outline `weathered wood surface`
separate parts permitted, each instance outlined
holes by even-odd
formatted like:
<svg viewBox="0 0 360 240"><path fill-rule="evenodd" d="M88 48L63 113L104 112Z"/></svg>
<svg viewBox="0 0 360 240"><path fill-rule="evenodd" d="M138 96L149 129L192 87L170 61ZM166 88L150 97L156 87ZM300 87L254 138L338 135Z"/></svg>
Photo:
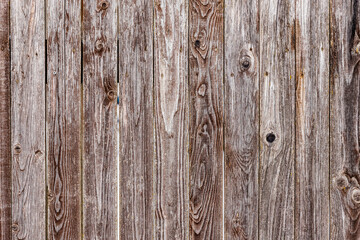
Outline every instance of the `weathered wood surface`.
<svg viewBox="0 0 360 240"><path fill-rule="evenodd" d="M295 239L329 239L329 123L329 12L329 1L324 1L298 0L296 4L296 103L296 163L295 172L296 178L295 209Z"/></svg>
<svg viewBox="0 0 360 240"><path fill-rule="evenodd" d="M294 1L287 0L276 2L269 0L262 0L260 11L260 43L261 47L260 54L260 122L260 169L259 234L259 239L293 239L294 231L294 167L295 105L295 35L295 8Z"/></svg>
<svg viewBox="0 0 360 240"><path fill-rule="evenodd" d="M11 57L11 125L12 161L12 227L13 239L45 239L45 215L46 207L45 200L46 196L45 185L45 63L45 30L44 1L36 0L30 1L14 0L10 1Z"/></svg>
<svg viewBox="0 0 360 240"><path fill-rule="evenodd" d="M223 142L223 26L224 2L216 0L205 1L197 0L189 0L189 58L190 118L189 122L190 126L190 199L190 239L221 239L223 234Z"/></svg>
<svg viewBox="0 0 360 240"><path fill-rule="evenodd" d="M115 239L118 234L118 227L119 223L117 211L118 197L117 180L118 157L117 134L117 103L117 12L118 2L114 0L106 0L102 1L83 1L83 115L84 126L83 133L84 142L83 149L83 239Z"/></svg>
<svg viewBox="0 0 360 240"><path fill-rule="evenodd" d="M224 132L225 146L224 197L225 239L258 239L258 184L259 114L259 65L258 58L260 47L259 42L258 1L242 1L232 0L225 3L225 11L226 15L225 20L225 100L224 104L225 118L225 127Z"/></svg>
<svg viewBox="0 0 360 240"><path fill-rule="evenodd" d="M81 1L77 0L68 1L48 0L47 5L47 90L46 95L47 117L46 121L47 151L47 205L48 217L47 222L48 239L72 239L76 240L81 238L81 157L80 153L81 110Z"/></svg>
<svg viewBox="0 0 360 240"><path fill-rule="evenodd" d="M330 207L331 209L331 239L360 239L360 227L359 223L360 219L360 195L359 148L359 109L360 83L359 79L360 73L359 63L360 57L360 30L359 26L360 16L360 6L357 0L348 2L337 0L331 1L331 34L330 57L331 92L330 97L331 101L330 122L330 165L331 181L330 185L331 191Z"/></svg>
<svg viewBox="0 0 360 240"><path fill-rule="evenodd" d="M155 167L154 171L155 189L154 195L155 199L155 239L188 239L189 234L188 189L189 182L187 173L189 160L188 153L188 124L189 120L188 81L188 2L184 0L179 1L175 0L156 0L154 8L154 97L155 104L154 115L155 119L156 153Z"/></svg>
<svg viewBox="0 0 360 240"><path fill-rule="evenodd" d="M120 120L120 210L120 239L153 239L154 231L153 186L154 140L153 95L153 8L152 1L126 0L119 4L119 56Z"/></svg>
<svg viewBox="0 0 360 240"><path fill-rule="evenodd" d="M11 104L10 81L10 48L9 37L10 31L9 24L10 10L9 8L10 2L6 0L0 0L0 23L1 21L0 30L0 239L11 239L11 201L12 203L11 194L11 129L10 116Z"/></svg>

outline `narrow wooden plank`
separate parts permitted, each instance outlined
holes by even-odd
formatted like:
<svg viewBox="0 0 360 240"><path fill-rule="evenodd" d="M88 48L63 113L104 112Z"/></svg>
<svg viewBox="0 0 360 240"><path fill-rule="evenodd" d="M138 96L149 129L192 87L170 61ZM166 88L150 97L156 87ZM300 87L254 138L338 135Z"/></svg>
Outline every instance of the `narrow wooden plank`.
<svg viewBox="0 0 360 240"><path fill-rule="evenodd" d="M119 2L119 48L120 104L120 175L121 179L120 184L120 239L153 239L154 231L153 185L154 141L153 96L153 5L152 1L135 0L123 0Z"/></svg>
<svg viewBox="0 0 360 240"><path fill-rule="evenodd" d="M10 95L11 97L10 88L10 57L9 38L10 30L9 26L10 10L10 2L7 0L0 0L0 22L2 23L0 26L0 239L11 239L11 201L12 203L11 194L11 127L10 118L11 102Z"/></svg>
<svg viewBox="0 0 360 240"><path fill-rule="evenodd" d="M189 160L188 153L188 113L189 115L188 87L188 2L184 0L180 1L174 0L156 0L154 8L154 91L155 110L154 115L155 119L156 153L156 159L154 172L155 190L155 239L189 239L188 187L189 183L188 178L188 164Z"/></svg>
<svg viewBox="0 0 360 240"><path fill-rule="evenodd" d="M329 135L329 24L329 1L296 0L296 7L296 48L296 158L296 183L295 187L296 191L295 198L295 233L296 239L329 239Z"/></svg>
<svg viewBox="0 0 360 240"><path fill-rule="evenodd" d="M81 105L81 1L77 0L65 1L66 0L47 0L47 92L46 96L47 102L47 173L48 217L47 221L48 235L47 239L72 239L76 240L81 238L81 176L80 135L81 127L80 123Z"/></svg>
<svg viewBox="0 0 360 240"><path fill-rule="evenodd" d="M330 57L330 101L331 108L330 115L330 164L331 182L330 186L331 196L330 202L331 214L331 239L360 239L360 209L360 187L359 156L359 124L360 70L359 66L360 54L360 6L358 1L349 1L331 0L331 34Z"/></svg>
<svg viewBox="0 0 360 240"><path fill-rule="evenodd" d="M117 0L103 0L99 1L83 1L83 85L84 131L83 174L83 239L116 239L118 235L118 223L117 204L118 200L117 179L118 154L117 147L117 106L116 102L117 96Z"/></svg>
<svg viewBox="0 0 360 240"><path fill-rule="evenodd" d="M14 0L10 2L10 13L11 19L10 23L11 33L11 101L12 105L11 114L12 167L12 227L13 239L45 239L45 200L46 196L45 187L45 71L45 30L44 1L36 0Z"/></svg>
<svg viewBox="0 0 360 240"><path fill-rule="evenodd" d="M226 2L225 9L226 16L225 21L225 99L224 105L225 117L225 139L225 146L224 197L225 239L258 239L258 172L259 138L259 67L258 56L260 48L259 42L258 1L242 1L233 0Z"/></svg>
<svg viewBox="0 0 360 240"><path fill-rule="evenodd" d="M221 239L223 234L223 191L222 187L223 183L223 14L224 2L220 0L200 1L202 0L190 0L189 15L189 40L190 54L189 58L190 114L190 228L190 239Z"/></svg>
<svg viewBox="0 0 360 240"><path fill-rule="evenodd" d="M260 60L260 148L260 184L259 227L259 239L294 239L294 150L295 144L294 140L295 134L294 128L295 124L295 43L295 6L294 1L286 0L281 1L265 0L261 3L260 23L261 41Z"/></svg>

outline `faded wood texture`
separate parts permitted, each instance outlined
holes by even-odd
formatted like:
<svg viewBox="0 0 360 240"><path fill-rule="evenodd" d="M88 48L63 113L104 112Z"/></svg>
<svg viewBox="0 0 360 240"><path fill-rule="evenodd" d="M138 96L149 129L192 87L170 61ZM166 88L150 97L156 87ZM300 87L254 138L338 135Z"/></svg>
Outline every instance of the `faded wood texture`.
<svg viewBox="0 0 360 240"><path fill-rule="evenodd" d="M45 211L46 207L45 200L46 196L45 189L45 63L45 30L44 1L36 0L31 1L25 0L14 0L10 1L11 57L11 117L12 167L12 231L13 235L12 239L45 239Z"/></svg>
<svg viewBox="0 0 360 240"><path fill-rule="evenodd" d="M118 166L117 125L117 31L117 1L113 0L103 0L99 1L83 1L83 113L83 119L84 123L83 136L84 141L83 150L83 239L115 239L118 234L118 227L119 223L117 211L118 197L117 180L118 182L117 171Z"/></svg>
<svg viewBox="0 0 360 240"><path fill-rule="evenodd" d="M156 155L154 173L155 221L155 239L188 239L189 234L188 189L188 164L189 160L188 153L188 124L189 120L188 81L188 1L183 0L179 1L175 0L156 0L154 8L154 97L155 107L154 111L155 125L155 135Z"/></svg>
<svg viewBox="0 0 360 240"><path fill-rule="evenodd" d="M331 239L360 239L360 209L360 199L359 140L359 109L360 83L359 79L360 73L359 63L360 57L360 30L359 26L360 16L360 6L358 1L346 1L333 0L331 3L331 34L330 57L331 93L330 97L331 101L330 124L330 146L331 200L331 225Z"/></svg>
<svg viewBox="0 0 360 240"><path fill-rule="evenodd" d="M329 239L329 225L330 221L329 216L329 1L324 1L298 0L296 3L296 73L296 102L295 106L296 110L296 161L295 173L296 177L295 210L295 239Z"/></svg>
<svg viewBox="0 0 360 240"><path fill-rule="evenodd" d="M259 15L258 1L244 1L232 0L226 2L225 7L225 67L225 96L224 109L225 113L224 130L225 138L224 192L224 219L225 239L258 239L258 182L259 126L259 64L258 57L260 48L259 41Z"/></svg>
<svg viewBox="0 0 360 240"><path fill-rule="evenodd" d="M189 0L189 58L190 118L189 122L190 140L190 194L189 198L190 212L190 239L221 239L223 234L222 232L223 224L223 191L222 187L223 183L223 69L223 26L224 2L216 0L205 1L195 0Z"/></svg>
<svg viewBox="0 0 360 240"><path fill-rule="evenodd" d="M10 47L9 38L10 30L9 26L10 14L10 2L7 0L0 0L0 22L2 23L0 26L0 239L11 239L11 204L12 200L11 195L11 128L10 116L11 104L10 81Z"/></svg>
<svg viewBox="0 0 360 240"><path fill-rule="evenodd" d="M72 239L76 240L81 238L81 157L80 153L81 109L81 1L77 0L65 1L47 0L47 86L46 98L47 114L46 118L47 154L47 205L48 217L47 222L48 239Z"/></svg>
<svg viewBox="0 0 360 240"><path fill-rule="evenodd" d="M153 6L152 1L133 0L120 1L119 8L119 79L120 97L119 101L120 107L120 201L120 239L153 239L154 231L153 184L154 142L153 94Z"/></svg>
<svg viewBox="0 0 360 240"><path fill-rule="evenodd" d="M260 118L260 187L259 192L260 196L259 207L259 239L294 239L294 167L295 105L295 37L295 6L294 1L285 0L281 1L261 0L260 23Z"/></svg>

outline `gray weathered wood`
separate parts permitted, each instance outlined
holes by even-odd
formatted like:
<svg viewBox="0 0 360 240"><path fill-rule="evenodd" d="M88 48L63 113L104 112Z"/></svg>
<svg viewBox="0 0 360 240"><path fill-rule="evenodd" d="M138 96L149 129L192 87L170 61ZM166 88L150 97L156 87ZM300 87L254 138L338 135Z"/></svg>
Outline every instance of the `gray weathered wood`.
<svg viewBox="0 0 360 240"><path fill-rule="evenodd" d="M330 201L331 215L331 239L360 239L360 227L359 223L360 219L360 199L359 144L359 122L360 70L359 66L360 54L360 6L358 1L349 1L333 0L331 3L331 18L330 73L331 85L330 96L331 101L330 122L330 171L331 175L330 182L331 197Z"/></svg>
<svg viewBox="0 0 360 240"><path fill-rule="evenodd" d="M295 27L294 23L295 11L294 1L286 0L282 1L262 0L260 10L260 42L261 46L260 57L260 169L259 239L294 239L294 152L295 100Z"/></svg>
<svg viewBox="0 0 360 240"><path fill-rule="evenodd" d="M223 183L223 14L224 2L216 0L205 1L197 0L189 0L189 49L189 67L190 107L190 201L190 239L221 239L223 234L223 207L223 191L222 187Z"/></svg>
<svg viewBox="0 0 360 240"><path fill-rule="evenodd" d="M12 168L12 225L13 239L45 239L45 200L46 196L45 189L45 30L44 1L36 0L31 1L27 0L12 0L10 3L10 13L11 19L10 23L11 35L11 102L12 104L11 115Z"/></svg>
<svg viewBox="0 0 360 240"><path fill-rule="evenodd" d="M155 239L188 239L189 233L188 200L188 187L189 183L188 178L188 123L189 106L188 95L188 76L187 72L188 68L188 2L184 0L180 1L174 0L156 0L154 8L154 62L155 66L154 73L155 128L156 140L156 159L154 172L155 188Z"/></svg>
<svg viewBox="0 0 360 240"><path fill-rule="evenodd" d="M225 239L258 239L258 187L259 111L259 65L258 56L260 48L259 41L259 22L256 20L259 13L258 8L258 1L244 1L232 0L226 2L225 7L225 94L224 110L225 123L225 146L224 197Z"/></svg>
<svg viewBox="0 0 360 240"><path fill-rule="evenodd" d="M329 123L329 12L329 1L296 0L296 7L296 116L296 159L295 230L295 239L329 239Z"/></svg>
<svg viewBox="0 0 360 240"><path fill-rule="evenodd" d="M120 239L153 239L154 231L154 210L152 202L153 197L154 135L153 100L153 7L152 1L134 0L124 0L119 2L119 56L120 120L120 207Z"/></svg>
<svg viewBox="0 0 360 240"><path fill-rule="evenodd" d="M84 125L83 134L84 142L83 149L83 239L117 239L119 224L117 206L118 202L117 175L118 158L117 133L117 106L116 102L117 96L117 16L116 12L118 0L102 0L100 1L83 1L83 110Z"/></svg>
<svg viewBox="0 0 360 240"><path fill-rule="evenodd" d="M46 12L47 14L47 89L46 97L47 115L46 123L47 133L47 197L48 217L47 222L48 234L47 239L81 239L81 157L80 153L81 107L81 1L77 0L66 1L48 0Z"/></svg>
<svg viewBox="0 0 360 240"><path fill-rule="evenodd" d="M1 21L0 30L0 239L11 239L11 164L11 135L10 112L11 105L10 82L10 58L9 37L10 29L9 24L10 11L9 7L10 3L8 0L0 0L0 23Z"/></svg>

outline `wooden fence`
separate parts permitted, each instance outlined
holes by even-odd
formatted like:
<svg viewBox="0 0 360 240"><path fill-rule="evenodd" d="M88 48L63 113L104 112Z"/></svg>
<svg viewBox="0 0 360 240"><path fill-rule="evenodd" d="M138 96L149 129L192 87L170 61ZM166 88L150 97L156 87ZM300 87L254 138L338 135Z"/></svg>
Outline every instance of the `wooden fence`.
<svg viewBox="0 0 360 240"><path fill-rule="evenodd" d="M257 239L261 240L276 239L360 239L360 170L359 166L360 78L360 3L356 0L117 0L0 0L0 236L1 240L16 239L36 240L45 239L169 239Z"/></svg>

